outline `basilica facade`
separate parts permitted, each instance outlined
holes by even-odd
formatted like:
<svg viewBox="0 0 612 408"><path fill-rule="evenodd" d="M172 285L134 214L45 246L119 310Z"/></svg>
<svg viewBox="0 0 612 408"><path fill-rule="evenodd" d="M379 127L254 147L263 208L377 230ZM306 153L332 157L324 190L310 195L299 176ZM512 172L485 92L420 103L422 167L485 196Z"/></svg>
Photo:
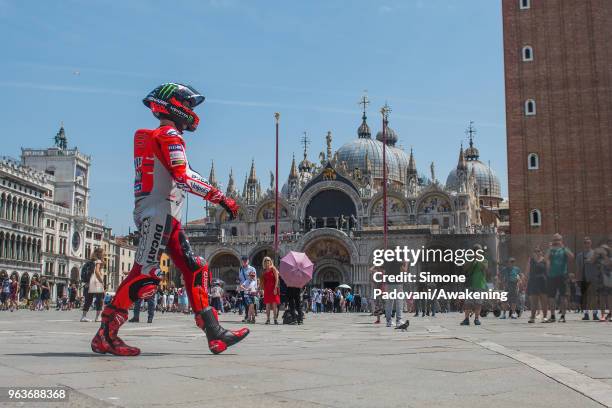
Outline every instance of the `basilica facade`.
<svg viewBox="0 0 612 408"><path fill-rule="evenodd" d="M331 131L326 135L326 148L314 162L309 160L305 141L302 161L293 158L288 176L280 190L279 227L279 251L281 257L291 250L305 252L314 263L315 269L311 285L318 287L333 287L344 283L365 294L372 289L371 272L373 250L383 247L383 141L386 141L388 245L449 249L468 248L475 243L486 245L491 257L496 256L498 241L495 226L482 224L481 207L502 201L499 181L490 168L482 163L470 133L470 147L459 149L457 164L443 183L438 180L433 162L428 176L418 173L414 151L406 152L397 146L398 134L389 126L372 137L365 110L355 138L333 152ZM275 202L274 181L271 173L269 187L263 190L253 162L240 192L231 173L225 194L237 200L241 208L236 220L229 220L225 212L211 207L207 218L188 223L186 230L195 252L207 258L214 278L225 280L227 291L235 288L241 256L246 255L260 273L263 257L273 255ZM445 264L433 265L417 265L418 269L441 273L457 273L456 266ZM208 180L217 185L214 164Z"/></svg>

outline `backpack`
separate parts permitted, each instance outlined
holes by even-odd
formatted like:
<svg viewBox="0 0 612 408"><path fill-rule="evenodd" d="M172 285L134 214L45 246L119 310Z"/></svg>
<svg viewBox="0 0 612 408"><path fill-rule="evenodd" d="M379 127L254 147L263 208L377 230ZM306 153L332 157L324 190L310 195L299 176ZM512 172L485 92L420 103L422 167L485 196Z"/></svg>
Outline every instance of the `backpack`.
<svg viewBox="0 0 612 408"><path fill-rule="evenodd" d="M83 264L80 271L80 277L81 283L88 285L92 274L94 271L94 267L95 265L93 261L89 260Z"/></svg>

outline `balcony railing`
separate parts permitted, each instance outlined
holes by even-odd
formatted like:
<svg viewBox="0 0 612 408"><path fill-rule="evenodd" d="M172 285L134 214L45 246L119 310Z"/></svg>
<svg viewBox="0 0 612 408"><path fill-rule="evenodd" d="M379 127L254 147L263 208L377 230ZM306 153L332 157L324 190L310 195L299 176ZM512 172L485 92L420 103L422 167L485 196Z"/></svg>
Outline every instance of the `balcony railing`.
<svg viewBox="0 0 612 408"><path fill-rule="evenodd" d="M259 243L261 242L270 243L274 242L274 234L248 234L250 235L232 236L227 236L220 237L219 241L223 243L252 243L256 242ZM294 242L298 240L303 234L296 232L294 233L283 233L279 234L279 242Z"/></svg>
<svg viewBox="0 0 612 408"><path fill-rule="evenodd" d="M86 162L90 162L91 157L80 152L76 148L72 149L62 149L56 148L40 149L22 148L22 155L25 156L74 156Z"/></svg>
<svg viewBox="0 0 612 408"><path fill-rule="evenodd" d="M2 258L0 258L0 264L7 267L15 267L41 269L42 271L42 263L26 261L10 259Z"/></svg>
<svg viewBox="0 0 612 408"><path fill-rule="evenodd" d="M71 215L71 211L67 208L59 205L47 202L45 202L44 205L45 210L52 211L61 214L67 215Z"/></svg>
<svg viewBox="0 0 612 408"><path fill-rule="evenodd" d="M92 224L100 226L104 226L104 221L100 219L94 217L88 216L87 219L88 222Z"/></svg>

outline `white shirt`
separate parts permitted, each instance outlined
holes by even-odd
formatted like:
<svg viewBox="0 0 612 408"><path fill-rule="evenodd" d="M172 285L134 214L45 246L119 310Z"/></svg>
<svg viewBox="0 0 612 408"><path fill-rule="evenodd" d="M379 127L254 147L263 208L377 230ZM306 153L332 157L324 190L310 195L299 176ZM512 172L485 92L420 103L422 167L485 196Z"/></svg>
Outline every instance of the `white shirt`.
<svg viewBox="0 0 612 408"><path fill-rule="evenodd" d="M258 288L258 284L256 279L250 280L252 279L247 279L241 285L245 292L249 294L253 294L257 292Z"/></svg>

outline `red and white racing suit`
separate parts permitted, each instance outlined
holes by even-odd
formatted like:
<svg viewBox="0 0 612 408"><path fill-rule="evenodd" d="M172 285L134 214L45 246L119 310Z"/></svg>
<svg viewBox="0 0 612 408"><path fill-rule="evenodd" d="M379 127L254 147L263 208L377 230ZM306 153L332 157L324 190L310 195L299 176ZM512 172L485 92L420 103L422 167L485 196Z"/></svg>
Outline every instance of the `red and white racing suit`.
<svg viewBox="0 0 612 408"><path fill-rule="evenodd" d="M248 329L230 332L220 327L215 313L208 308L208 297L207 293L208 271L201 258L195 256L180 223L182 207L186 192L194 194L210 202L221 205L235 216L238 207L232 199L224 197L223 193L208 183L205 178L190 168L186 157L184 140L178 130L169 125L152 130L139 129L134 135L135 198L134 220L139 230L140 236L134 264L129 274L120 284L112 301L105 309L102 315L102 325L92 343L92 349L97 352L124 355L137 355L140 351L136 348L125 345L117 336L118 329L127 318L127 310L136 301L154 296L161 276L159 263L162 253L167 252L175 265L182 273L189 300L196 317L196 324L206 331L211 351L219 353L248 335Z"/></svg>
<svg viewBox="0 0 612 408"><path fill-rule="evenodd" d="M135 175L134 190L135 198L134 221L140 233L140 238L133 268L118 288L112 304L125 310L138 299L152 297L155 293L160 277L159 259L162 253L166 250L177 268L182 272L190 301L195 313L208 305L206 292L195 288L201 288L201 282L194 282L194 275L201 267L193 253L180 223L182 208L186 191L218 205L225 197L222 192L209 184L205 178L190 168L185 151L185 143L179 131L169 125L152 130L143 129L136 131L134 138L134 157Z"/></svg>

